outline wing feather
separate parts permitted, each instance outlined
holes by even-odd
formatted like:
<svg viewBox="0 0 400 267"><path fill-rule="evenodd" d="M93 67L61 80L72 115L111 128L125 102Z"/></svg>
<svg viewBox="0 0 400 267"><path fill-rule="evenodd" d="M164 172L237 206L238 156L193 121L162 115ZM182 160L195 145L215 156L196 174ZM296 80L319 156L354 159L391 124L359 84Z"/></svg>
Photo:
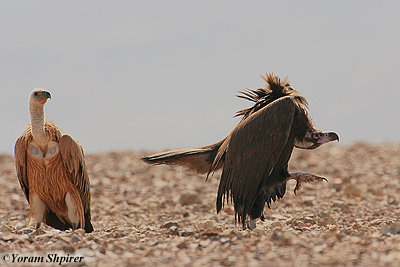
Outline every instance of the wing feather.
<svg viewBox="0 0 400 267"><path fill-rule="evenodd" d="M290 134L296 107L295 103L291 97L287 96L279 99L273 102L241 121L231 133L229 145L226 151L226 157L218 191L217 204L217 211L221 210L223 203L230 195L233 200L238 219L243 222L257 197L281 154Z"/></svg>
<svg viewBox="0 0 400 267"><path fill-rule="evenodd" d="M85 214L90 213L90 183L89 178L85 164L84 153L83 149L76 140L69 135L65 134L60 138L59 143L60 151L62 160L65 167L73 184L77 187L80 193L81 198Z"/></svg>
<svg viewBox="0 0 400 267"><path fill-rule="evenodd" d="M23 191L28 202L29 202L29 184L27 174L27 151L29 140L32 138L29 129L28 129L18 138L15 144L14 151L15 162L17 175L21 188Z"/></svg>

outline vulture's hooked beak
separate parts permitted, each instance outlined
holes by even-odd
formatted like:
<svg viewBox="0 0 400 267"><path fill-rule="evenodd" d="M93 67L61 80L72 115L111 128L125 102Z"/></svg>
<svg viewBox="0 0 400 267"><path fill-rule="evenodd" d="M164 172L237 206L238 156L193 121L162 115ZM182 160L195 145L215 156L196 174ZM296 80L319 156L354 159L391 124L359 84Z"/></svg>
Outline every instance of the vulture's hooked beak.
<svg viewBox="0 0 400 267"><path fill-rule="evenodd" d="M329 133L324 133L323 137L317 141L317 143L322 144L323 144L333 141L337 140L339 143L339 136L334 132L327 132Z"/></svg>
<svg viewBox="0 0 400 267"><path fill-rule="evenodd" d="M43 91L43 94L45 98L47 98L51 99L51 95L50 92L46 91Z"/></svg>

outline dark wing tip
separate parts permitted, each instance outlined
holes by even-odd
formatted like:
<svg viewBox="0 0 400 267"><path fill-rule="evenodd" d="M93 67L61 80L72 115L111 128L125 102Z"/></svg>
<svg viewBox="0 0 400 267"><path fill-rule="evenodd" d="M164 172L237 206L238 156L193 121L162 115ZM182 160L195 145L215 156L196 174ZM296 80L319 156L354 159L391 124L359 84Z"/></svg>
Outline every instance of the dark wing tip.
<svg viewBox="0 0 400 267"><path fill-rule="evenodd" d="M149 163L153 163L151 159L151 156L144 156L146 157L142 157L141 160L144 162Z"/></svg>

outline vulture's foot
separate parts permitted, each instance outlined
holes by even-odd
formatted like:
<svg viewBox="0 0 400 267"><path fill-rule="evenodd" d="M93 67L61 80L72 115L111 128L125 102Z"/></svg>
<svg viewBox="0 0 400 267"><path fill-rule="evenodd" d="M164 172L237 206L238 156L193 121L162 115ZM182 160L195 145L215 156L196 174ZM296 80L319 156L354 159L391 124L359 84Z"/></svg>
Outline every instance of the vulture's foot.
<svg viewBox="0 0 400 267"><path fill-rule="evenodd" d="M251 230L251 231L255 229L256 227L256 219L251 219L247 218L246 223L247 229ZM245 226L243 230L246 230L246 228Z"/></svg>
<svg viewBox="0 0 400 267"><path fill-rule="evenodd" d="M41 222L39 222L35 224L35 229L32 233L32 235L41 235L45 233L46 232L42 229L41 228Z"/></svg>
<svg viewBox="0 0 400 267"><path fill-rule="evenodd" d="M297 183L294 189L294 194L297 195L297 191L300 190L301 186L302 183L305 182L312 183L310 182L318 181L316 182L323 181L327 181L327 179L323 177L321 177L314 175L306 173L301 173L297 172L299 173L291 173L287 180L292 179L296 180L297 182Z"/></svg>

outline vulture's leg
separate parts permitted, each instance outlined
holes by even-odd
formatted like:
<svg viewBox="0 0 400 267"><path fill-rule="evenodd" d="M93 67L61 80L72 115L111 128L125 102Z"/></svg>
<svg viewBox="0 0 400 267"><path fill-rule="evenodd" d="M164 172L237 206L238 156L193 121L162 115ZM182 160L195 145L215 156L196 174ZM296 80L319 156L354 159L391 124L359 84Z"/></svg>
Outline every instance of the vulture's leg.
<svg viewBox="0 0 400 267"><path fill-rule="evenodd" d="M302 183L304 182L308 182L308 183L316 181L327 181L327 179L323 177L321 177L314 175L306 173L302 173L299 172L295 173L291 173L289 177L285 180L288 180L293 179L297 181L297 183L294 189L294 194L297 195L297 191L300 190L301 186Z"/></svg>
<svg viewBox="0 0 400 267"><path fill-rule="evenodd" d="M250 230L254 230L256 227L256 219L251 219L247 218L246 222L248 230L249 229Z"/></svg>
<svg viewBox="0 0 400 267"><path fill-rule="evenodd" d="M41 224L39 223L44 221L45 213L47 209L47 205L35 192L31 193L29 197L30 201L29 200L30 208L30 215L28 223L28 227L33 226L31 225L36 225L36 229L40 229Z"/></svg>

